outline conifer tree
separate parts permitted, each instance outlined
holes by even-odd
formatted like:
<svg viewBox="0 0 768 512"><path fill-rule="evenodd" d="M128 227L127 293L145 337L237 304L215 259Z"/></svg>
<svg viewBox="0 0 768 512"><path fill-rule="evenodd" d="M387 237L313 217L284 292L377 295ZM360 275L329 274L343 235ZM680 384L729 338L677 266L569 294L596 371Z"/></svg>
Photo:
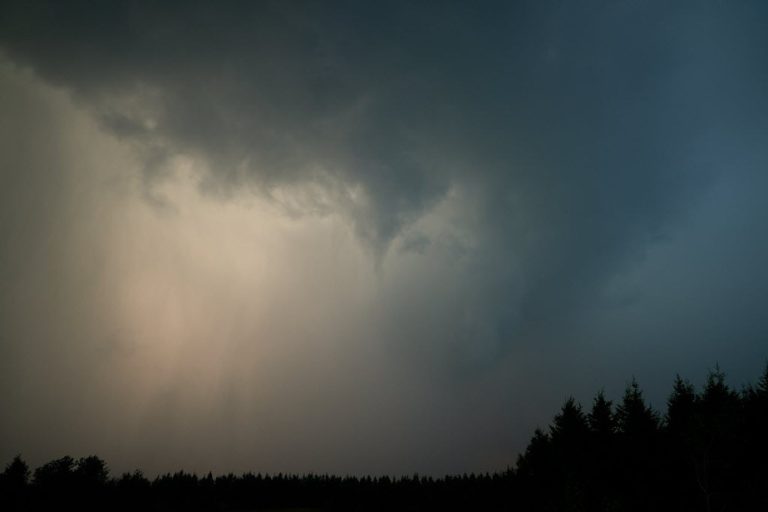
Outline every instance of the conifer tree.
<svg viewBox="0 0 768 512"><path fill-rule="evenodd" d="M26 462L22 459L20 455L16 455L7 465L2 473L0 473L0 508L8 510L20 510L23 506L30 475L30 469Z"/></svg>
<svg viewBox="0 0 768 512"><path fill-rule="evenodd" d="M592 433L600 438L607 438L614 434L616 427L612 407L612 402L606 399L604 392L601 390L594 399L592 408L587 418L590 429Z"/></svg>

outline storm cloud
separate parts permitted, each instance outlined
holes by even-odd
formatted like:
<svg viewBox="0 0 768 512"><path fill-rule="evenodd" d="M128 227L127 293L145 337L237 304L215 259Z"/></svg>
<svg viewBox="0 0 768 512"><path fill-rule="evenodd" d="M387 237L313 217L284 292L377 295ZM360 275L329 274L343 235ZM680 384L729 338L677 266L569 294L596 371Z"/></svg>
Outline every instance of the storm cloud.
<svg viewBox="0 0 768 512"><path fill-rule="evenodd" d="M288 470L409 471L487 470L511 460L537 422L543 422L565 394L587 397L600 386L617 391L632 374L648 378L650 394L665 389L676 371L696 376L718 360L738 383L752 377L765 357L768 207L762 197L768 183L768 10L759 2L615 2L387 3L321 2L4 2L0 18L0 49L5 57L6 89L27 102L6 102L1 274L20 284L3 290L3 353L23 381L22 332L46 347L76 345L74 360L89 352L69 337L21 325L16 309L42 268L59 269L61 300L75 296L85 312L106 307L97 297L110 277L149 259L113 233L132 223L122 214L90 222L95 211L131 212L137 234L151 224L157 235L135 235L161 252L175 243L196 256L178 256L154 269L186 306L166 313L188 323L190 311L216 320L197 332L222 337L217 385L237 387L235 376L254 370L241 362L258 352L294 377L243 377L243 385L278 383L264 407L292 426L314 417L338 451L352 422L361 433L354 446L379 446L368 455L319 455L320 465L285 448L298 438L311 447L303 433L267 432L275 447L250 451ZM187 408L194 419L224 408L237 440L258 415L243 406L244 396L230 389L226 405L191 405L191 391L168 392L153 424L168 425L164 407ZM128 335L106 315L90 336L125 350L126 339L157 337L154 329L127 321ZM92 133L91 164L50 150L52 140L70 152L72 133ZM223 244L243 257L241 275L210 272ZM176 368L186 386L204 357L181 356ZM103 246L101 273L92 273L75 262ZM213 462L202 453L185 462L180 443L178 464L248 464L236 457ZM394 430L380 426L370 396L384 403ZM127 379L116 388L127 397L150 396ZM245 211L272 223L255 235ZM211 295L191 307L185 286ZM254 331L275 345L248 349ZM34 97L58 98L44 115ZM217 236L180 234L208 225ZM68 309L49 297L48 316ZM275 315L257 328L248 317ZM44 385L23 397L51 396ZM133 184L144 199L126 199ZM177 260L190 263L169 275ZM28 259L43 252L54 261ZM168 340L181 336L169 326Z"/></svg>

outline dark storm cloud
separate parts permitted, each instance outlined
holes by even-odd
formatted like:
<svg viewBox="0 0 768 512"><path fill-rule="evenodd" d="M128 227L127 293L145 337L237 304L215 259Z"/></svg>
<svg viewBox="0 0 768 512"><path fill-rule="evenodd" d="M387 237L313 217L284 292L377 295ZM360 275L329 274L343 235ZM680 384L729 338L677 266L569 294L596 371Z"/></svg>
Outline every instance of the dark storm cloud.
<svg viewBox="0 0 768 512"><path fill-rule="evenodd" d="M728 161L729 140L741 134L755 138L764 127L766 66L765 7L756 4L618 2L462 4L458 3L364 5L360 3L275 2L271 3L102 3L23 2L6 5L0 31L5 52L53 83L70 88L115 134L137 144L148 156L147 173L158 172L165 158L181 152L205 159L211 168L204 187L222 192L245 185L268 191L277 186L316 182L330 191L337 206L352 217L359 233L381 253L403 228L442 198L452 185L472 189L479 241L476 267L501 337L508 338L593 298L607 279L664 232L665 223L681 213ZM519 264L525 283L503 275L505 260Z"/></svg>

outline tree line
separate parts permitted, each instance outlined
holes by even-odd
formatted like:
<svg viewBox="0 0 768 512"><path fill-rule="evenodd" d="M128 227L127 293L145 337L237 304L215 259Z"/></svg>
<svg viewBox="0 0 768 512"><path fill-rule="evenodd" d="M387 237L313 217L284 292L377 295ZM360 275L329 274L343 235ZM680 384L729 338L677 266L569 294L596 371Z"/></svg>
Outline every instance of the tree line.
<svg viewBox="0 0 768 512"><path fill-rule="evenodd" d="M737 390L728 386L720 369L711 370L702 389L698 390L688 381L677 377L663 413L649 407L637 382L633 379L615 405L600 391L587 409L570 397L546 429L537 429L515 465L497 473L455 475L435 478L416 475L396 478L319 475L256 474L203 476L181 471L148 478L139 471L111 477L106 463L95 455L76 459L68 456L48 462L32 471L20 455L8 463L0 476L0 509L5 510L117 510L198 511L303 509L308 510L470 510L569 511L727 511L768 510L768 366L758 382Z"/></svg>

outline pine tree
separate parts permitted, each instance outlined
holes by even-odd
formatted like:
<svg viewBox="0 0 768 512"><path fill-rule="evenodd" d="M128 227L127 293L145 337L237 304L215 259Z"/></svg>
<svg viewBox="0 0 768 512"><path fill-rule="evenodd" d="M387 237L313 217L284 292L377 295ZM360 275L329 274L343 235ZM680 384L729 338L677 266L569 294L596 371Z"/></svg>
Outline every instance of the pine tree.
<svg viewBox="0 0 768 512"><path fill-rule="evenodd" d="M744 413L744 420L743 431L749 443L745 443L743 457L743 471L749 477L744 479L745 482L753 482L745 487L744 494L750 497L750 501L756 505L760 505L763 510L768 510L768 494L764 490L764 482L768 482L768 364L767 362L761 377L755 385L749 385L743 393Z"/></svg>
<svg viewBox="0 0 768 512"><path fill-rule="evenodd" d="M659 508L655 501L659 498L648 490L658 487L658 430L659 422L657 414L646 404L641 391L634 377L626 389L622 400L615 411L618 430L617 441L617 472L621 474L618 482L623 506L628 510L646 510Z"/></svg>
<svg viewBox="0 0 768 512"><path fill-rule="evenodd" d="M601 390L593 400L592 408L587 417L590 430L588 447L589 451L587 474L589 481L589 510L608 510L615 501L614 491L616 487L614 469L615 465L614 454L615 445L616 425L612 402L606 399L604 392Z"/></svg>
<svg viewBox="0 0 768 512"><path fill-rule="evenodd" d="M633 378L631 382L627 387L622 401L617 408L616 417L619 432L626 437L639 439L652 437L657 432L659 424L658 416L645 402L637 381Z"/></svg>
<svg viewBox="0 0 768 512"><path fill-rule="evenodd" d="M607 438L615 433L616 426L612 409L612 402L606 399L603 391L601 390L594 399L592 408L587 418L590 429L593 434L601 438Z"/></svg>
<svg viewBox="0 0 768 512"><path fill-rule="evenodd" d="M697 397L693 385L688 381L677 375L673 386L673 390L667 401L667 410L664 423L664 450L665 454L663 472L666 493L670 502L675 504L677 509L686 510L698 508L698 502L693 498L698 492L693 452L696 441L698 420L697 415Z"/></svg>
<svg viewBox="0 0 768 512"><path fill-rule="evenodd" d="M697 437L693 455L696 480L704 501L706 510L718 510L733 498L727 494L736 486L736 462L742 449L739 440L741 411L741 404L738 394L725 384L725 375L717 365L708 375L704 389L697 402Z"/></svg>
<svg viewBox="0 0 768 512"><path fill-rule="evenodd" d="M678 440L683 441L691 435L691 431L694 425L696 410L696 396L694 387L691 383L677 375L673 388L673 391L667 402L667 412L665 420L666 426L669 432Z"/></svg>
<svg viewBox="0 0 768 512"><path fill-rule="evenodd" d="M576 402L574 398L570 397L563 405L560 412L555 416L551 430L551 438L556 442L561 441L571 443L577 440L583 440L588 428L586 418L580 404Z"/></svg>

